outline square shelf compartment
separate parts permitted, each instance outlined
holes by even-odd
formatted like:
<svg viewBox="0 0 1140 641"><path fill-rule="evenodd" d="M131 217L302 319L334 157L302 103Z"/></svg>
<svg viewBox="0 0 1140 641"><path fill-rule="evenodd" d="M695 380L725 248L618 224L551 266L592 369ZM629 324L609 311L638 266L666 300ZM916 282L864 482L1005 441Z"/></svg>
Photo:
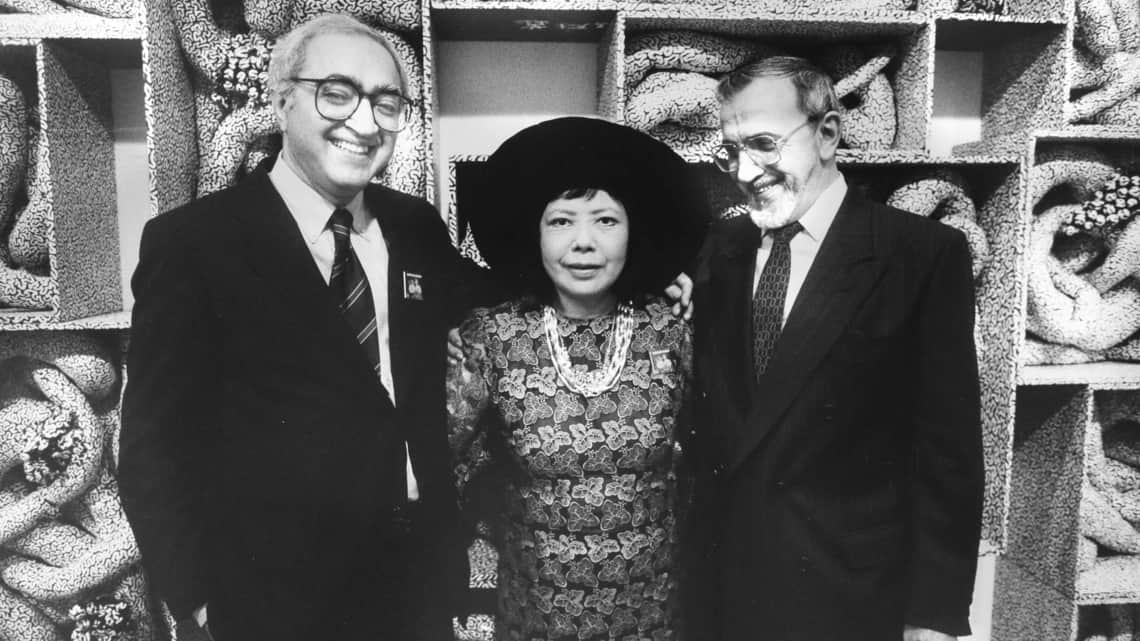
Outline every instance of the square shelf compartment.
<svg viewBox="0 0 1140 641"><path fill-rule="evenodd" d="M997 563L993 640L1062 641L1085 638L1087 606L1140 603L1140 555L1107 548L1105 542L1135 547L1140 541L1135 518L1140 511L1140 444L1140 391L1099 391L1083 386L1021 388L1017 395L1018 416L1013 449L1013 480L1008 547ZM1085 533L1098 538L1102 544L1096 547L1085 541Z"/></svg>
<svg viewBox="0 0 1140 641"><path fill-rule="evenodd" d="M1020 377L1026 384L1087 383L1108 387L1126 387L1140 376L1136 362L1129 362L1133 349L1127 346L1140 323L1129 310L1129 290L1137 285L1125 253L1106 263L1107 257L1127 248L1114 248L1097 233L1068 237L1062 232L1066 212L1056 207L1080 204L1116 170L1140 171L1140 143L1136 140L1111 140L1083 135L1030 139L1033 163L1028 175L1026 267L1028 281L1026 335L1041 339L1026 347L1021 358L1027 369ZM1054 274L1051 256L1060 257L1064 273ZM1118 366L1089 367L1089 363L1119 361ZM1029 365L1049 367L1029 370Z"/></svg>
<svg viewBox="0 0 1140 641"><path fill-rule="evenodd" d="M32 201L24 216L19 253L41 261L46 251L48 267L39 301L45 309L7 308L0 310L0 327L68 321L122 309L109 74L109 64L126 49L139 46L128 41L59 41L39 41L34 48L36 84L34 103L39 125L39 159L28 158L38 166L38 181L28 185L24 196Z"/></svg>
<svg viewBox="0 0 1140 641"><path fill-rule="evenodd" d="M1031 130L1060 127L1064 122L1064 105L1068 95L1066 76L1066 54L1069 32L1064 24L1046 23L1042 24L980 21L953 18L937 20L935 24L935 45L939 50L981 52L982 102L981 107L982 137L987 149L1000 152L1021 151L1023 139L1017 135Z"/></svg>

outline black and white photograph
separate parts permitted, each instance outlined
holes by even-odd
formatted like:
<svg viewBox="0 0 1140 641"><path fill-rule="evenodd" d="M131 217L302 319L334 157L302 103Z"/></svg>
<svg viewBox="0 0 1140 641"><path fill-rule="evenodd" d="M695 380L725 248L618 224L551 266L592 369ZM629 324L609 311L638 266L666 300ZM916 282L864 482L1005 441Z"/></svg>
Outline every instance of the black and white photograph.
<svg viewBox="0 0 1140 641"><path fill-rule="evenodd" d="M0 641L1134 641L1140 628L1140 0L0 0Z"/></svg>

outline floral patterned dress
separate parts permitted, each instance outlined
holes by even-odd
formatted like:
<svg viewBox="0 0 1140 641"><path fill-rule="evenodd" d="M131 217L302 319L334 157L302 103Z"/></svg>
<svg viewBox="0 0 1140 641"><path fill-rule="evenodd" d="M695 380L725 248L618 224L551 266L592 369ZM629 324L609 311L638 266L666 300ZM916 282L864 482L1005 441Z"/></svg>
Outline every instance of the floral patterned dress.
<svg viewBox="0 0 1140 641"><path fill-rule="evenodd" d="M677 620L675 561L678 487L674 471L679 451L676 439L686 422L680 416L691 378L691 329L686 322L672 316L666 303L656 300L634 311L633 336L621 376L612 388L591 399L570 389L558 378L544 333L541 309L525 309L516 302L474 311L461 327L468 363L453 367L448 380L450 435L460 493L469 506L482 473L498 469L497 513L473 515L489 523L499 552L497 640L614 639L633 641L675 639ZM615 320L613 314L585 321L558 316L558 329L575 368L600 369Z"/></svg>

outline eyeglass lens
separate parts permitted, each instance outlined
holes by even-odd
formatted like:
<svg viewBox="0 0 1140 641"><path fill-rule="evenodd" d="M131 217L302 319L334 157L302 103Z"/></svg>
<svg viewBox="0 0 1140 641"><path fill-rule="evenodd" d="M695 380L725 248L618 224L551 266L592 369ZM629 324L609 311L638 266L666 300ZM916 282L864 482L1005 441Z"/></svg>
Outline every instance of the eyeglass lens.
<svg viewBox="0 0 1140 641"><path fill-rule="evenodd" d="M358 89L349 82L333 79L325 79L318 85L316 93L316 104L318 111L323 117L333 120L345 120L351 117L358 107L362 97ZM369 97L376 124L382 128L391 131L401 131L407 124L409 104L402 96L387 91Z"/></svg>
<svg viewBox="0 0 1140 641"><path fill-rule="evenodd" d="M739 157L741 152L747 153L752 161L759 164L772 164L779 161L780 156L779 141L773 137L760 135L746 139L739 144L727 143L720 145L714 155L714 161L718 168L724 171L735 171L739 164Z"/></svg>

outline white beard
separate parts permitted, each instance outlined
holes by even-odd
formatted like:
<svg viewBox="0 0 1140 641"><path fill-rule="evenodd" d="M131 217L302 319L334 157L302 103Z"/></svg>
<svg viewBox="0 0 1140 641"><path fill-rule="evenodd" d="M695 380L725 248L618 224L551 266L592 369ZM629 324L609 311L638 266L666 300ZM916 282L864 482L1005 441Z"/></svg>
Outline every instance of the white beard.
<svg viewBox="0 0 1140 641"><path fill-rule="evenodd" d="M794 221L797 198L785 185L777 185L770 191L779 192L768 198L763 209L757 209L753 203L749 203L748 208L749 214L753 222L759 227L766 230L782 227Z"/></svg>

